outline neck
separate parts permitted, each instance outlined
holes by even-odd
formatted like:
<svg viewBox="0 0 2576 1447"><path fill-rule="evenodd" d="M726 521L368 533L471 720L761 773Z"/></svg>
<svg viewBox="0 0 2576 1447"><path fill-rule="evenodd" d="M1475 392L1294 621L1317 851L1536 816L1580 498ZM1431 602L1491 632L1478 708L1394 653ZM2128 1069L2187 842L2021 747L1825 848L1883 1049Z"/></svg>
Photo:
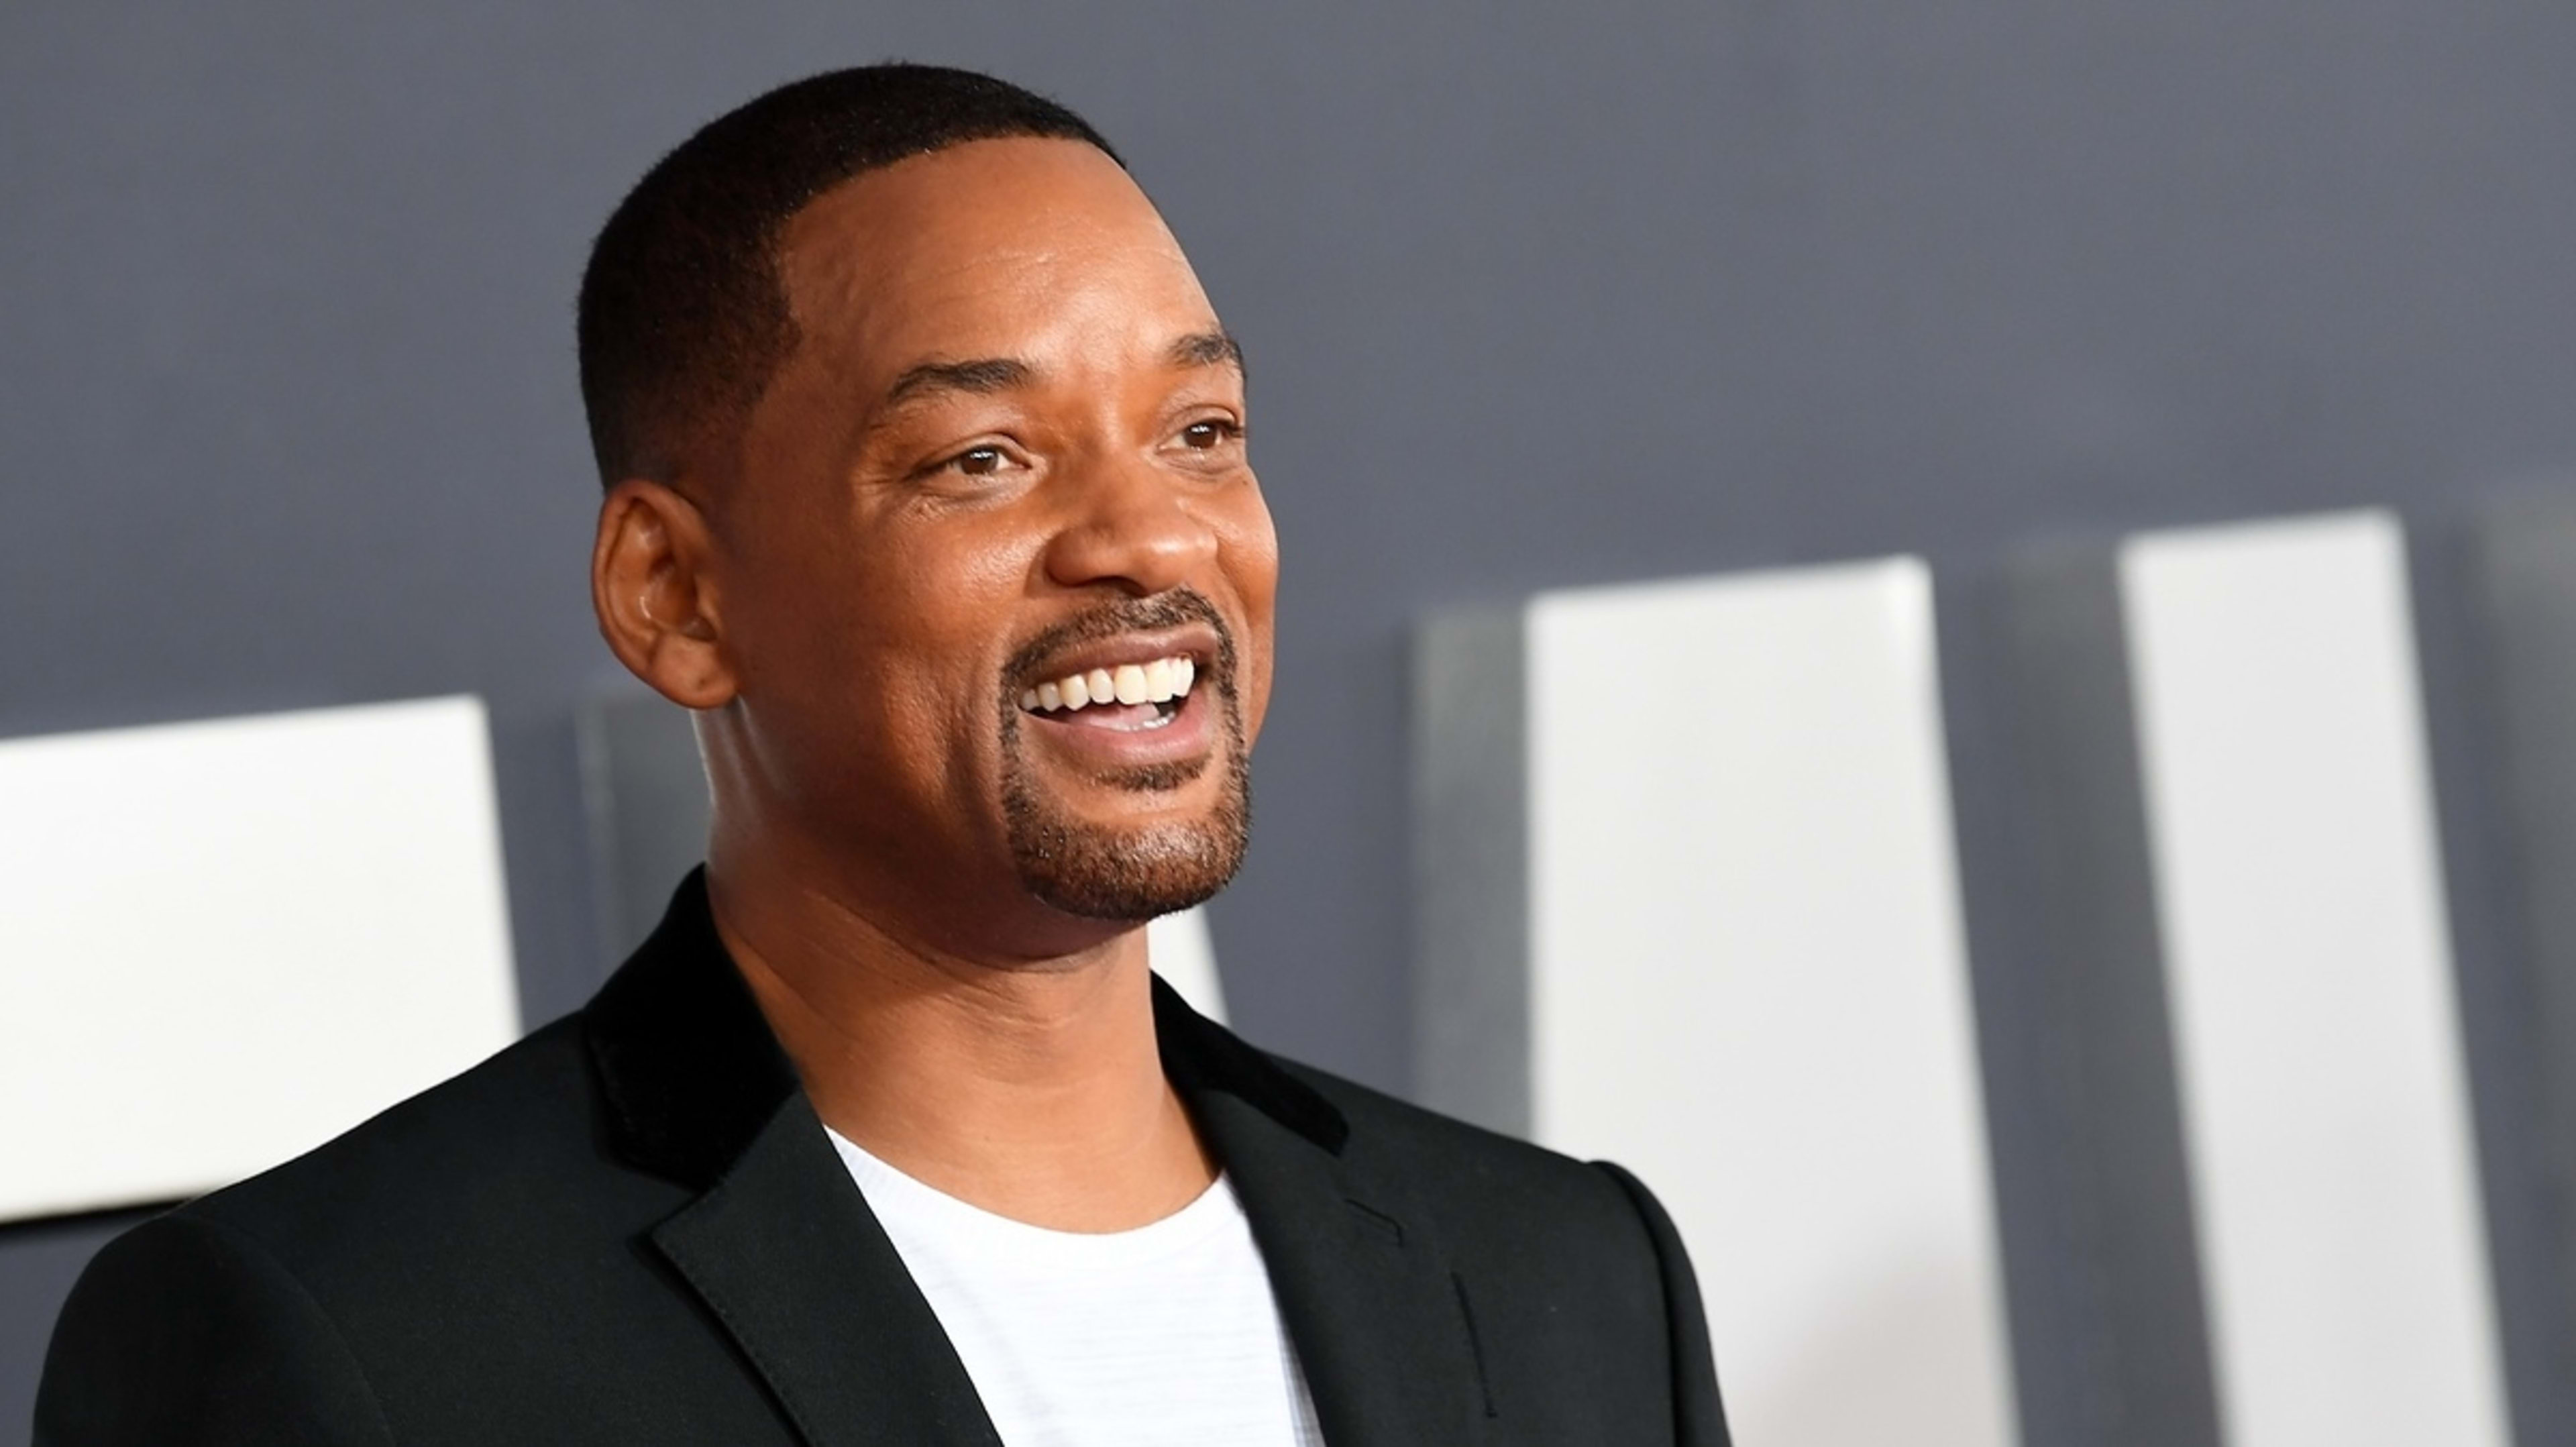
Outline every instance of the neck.
<svg viewBox="0 0 2576 1447"><path fill-rule="evenodd" d="M982 961L942 952L825 893L797 886L770 871L728 868L720 857L709 868L717 928L825 1123L884 1162L936 1189L1006 1217L1059 1230L1097 1232L1131 1229L1171 1215L1207 1189L1215 1172L1161 1066L1153 1021L1144 930L1135 927L1067 957L1040 961Z"/></svg>

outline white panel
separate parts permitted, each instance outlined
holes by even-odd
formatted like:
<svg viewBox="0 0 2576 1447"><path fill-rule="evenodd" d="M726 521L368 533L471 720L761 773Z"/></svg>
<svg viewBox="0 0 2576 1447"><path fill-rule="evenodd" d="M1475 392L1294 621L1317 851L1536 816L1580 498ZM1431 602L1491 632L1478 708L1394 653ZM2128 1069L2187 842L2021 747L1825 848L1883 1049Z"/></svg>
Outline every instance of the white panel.
<svg viewBox="0 0 2576 1447"><path fill-rule="evenodd" d="M2401 533L2386 515L2360 515L2144 536L2123 549L2122 576L2188 1145L2224 1421L2231 1447L2501 1447L2507 1440L2422 730Z"/></svg>
<svg viewBox="0 0 2576 1447"><path fill-rule="evenodd" d="M2002 1447L2016 1438L1989 1170L1953 854L1927 571L1905 559L1711 581L1541 596L1530 611L1533 1116L1543 1142L1634 1168L1674 1214L1698 1268L1737 1440L1759 1447Z"/></svg>
<svg viewBox="0 0 2576 1447"><path fill-rule="evenodd" d="M1148 950L1153 969L1201 1015L1222 1024L1227 1018L1210 934L1203 911L1195 908L1152 920L1148 927Z"/></svg>
<svg viewBox="0 0 2576 1447"><path fill-rule="evenodd" d="M472 697L21 740L0 744L0 1109L0 1219L191 1195L282 1161L477 1060L516 1036L516 1009L484 709Z"/></svg>

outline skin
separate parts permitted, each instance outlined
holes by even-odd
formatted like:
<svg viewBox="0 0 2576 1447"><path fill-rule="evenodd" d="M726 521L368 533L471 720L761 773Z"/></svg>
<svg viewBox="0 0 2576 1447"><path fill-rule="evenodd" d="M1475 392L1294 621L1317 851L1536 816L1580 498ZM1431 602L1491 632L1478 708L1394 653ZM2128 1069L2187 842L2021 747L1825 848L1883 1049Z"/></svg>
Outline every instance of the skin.
<svg viewBox="0 0 2576 1447"><path fill-rule="evenodd" d="M1233 753L1256 735L1269 691L1277 543L1243 446L1244 376L1197 278L1151 204L1114 161L1075 141L1013 139L970 143L857 176L811 202L783 231L780 273L799 336L729 448L688 460L676 478L624 480L604 500L593 558L594 602L609 646L648 685L696 713L716 803L708 872L719 929L826 1123L904 1172L991 1212L1066 1231L1128 1230L1172 1214L1207 1189L1216 1171L1158 1063L1140 922L1089 917L1039 898L1014 862L1002 795L1013 748L1022 785L1052 816L1140 858L1175 852L1216 827ZM1022 685L1012 661L1051 631L1195 594L1223 627L1108 637L1087 647L1200 653L1203 679L1163 737L1127 739L1009 713ZM1223 723L1210 633L1230 639L1240 740ZM990 359L1013 364L967 378L921 370Z"/></svg>

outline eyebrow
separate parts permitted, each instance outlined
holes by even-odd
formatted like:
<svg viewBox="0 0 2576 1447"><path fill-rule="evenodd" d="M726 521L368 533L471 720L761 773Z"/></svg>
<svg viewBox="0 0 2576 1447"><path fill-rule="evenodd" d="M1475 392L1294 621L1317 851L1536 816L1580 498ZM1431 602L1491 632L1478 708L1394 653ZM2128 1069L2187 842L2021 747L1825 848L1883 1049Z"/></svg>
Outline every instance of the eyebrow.
<svg viewBox="0 0 2576 1447"><path fill-rule="evenodd" d="M925 362L909 368L897 376L884 395L886 406L944 391L989 395L1026 386L1036 377L1036 369L1025 360L997 357L951 362ZM1239 372L1244 369L1243 351L1237 339L1222 330L1188 334L1176 340L1166 351L1166 363L1177 369L1230 365Z"/></svg>
<svg viewBox="0 0 2576 1447"><path fill-rule="evenodd" d="M1034 377L1034 369L1026 362L1009 358L987 358L955 362L931 362L918 364L901 373L889 387L884 400L889 405L931 393L953 391L987 395L1024 386Z"/></svg>
<svg viewBox="0 0 2576 1447"><path fill-rule="evenodd" d="M1167 351L1167 361L1176 368L1190 368L1229 365L1241 373L1245 368L1243 349L1238 340L1228 332L1220 330L1186 335L1175 342Z"/></svg>

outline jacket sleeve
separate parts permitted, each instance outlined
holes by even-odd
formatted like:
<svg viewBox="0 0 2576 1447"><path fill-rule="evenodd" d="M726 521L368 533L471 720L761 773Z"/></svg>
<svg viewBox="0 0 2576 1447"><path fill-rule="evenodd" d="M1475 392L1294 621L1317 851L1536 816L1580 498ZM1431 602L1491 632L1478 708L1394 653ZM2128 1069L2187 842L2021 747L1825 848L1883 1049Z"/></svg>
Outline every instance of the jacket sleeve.
<svg viewBox="0 0 2576 1447"><path fill-rule="evenodd" d="M1731 1447L1719 1392L1705 1310L1686 1250L1669 1216L1642 1182L1623 1168L1605 1161L1594 1163L1621 1187L1638 1213L1657 1257L1662 1280L1672 1365L1676 1447Z"/></svg>
<svg viewBox="0 0 2576 1447"><path fill-rule="evenodd" d="M333 1324L296 1279L250 1239L222 1225L183 1212L152 1220L108 1244L84 1271L56 1323L36 1401L34 1447L245 1447L252 1443L321 1447L391 1447L392 1435L359 1366Z"/></svg>

